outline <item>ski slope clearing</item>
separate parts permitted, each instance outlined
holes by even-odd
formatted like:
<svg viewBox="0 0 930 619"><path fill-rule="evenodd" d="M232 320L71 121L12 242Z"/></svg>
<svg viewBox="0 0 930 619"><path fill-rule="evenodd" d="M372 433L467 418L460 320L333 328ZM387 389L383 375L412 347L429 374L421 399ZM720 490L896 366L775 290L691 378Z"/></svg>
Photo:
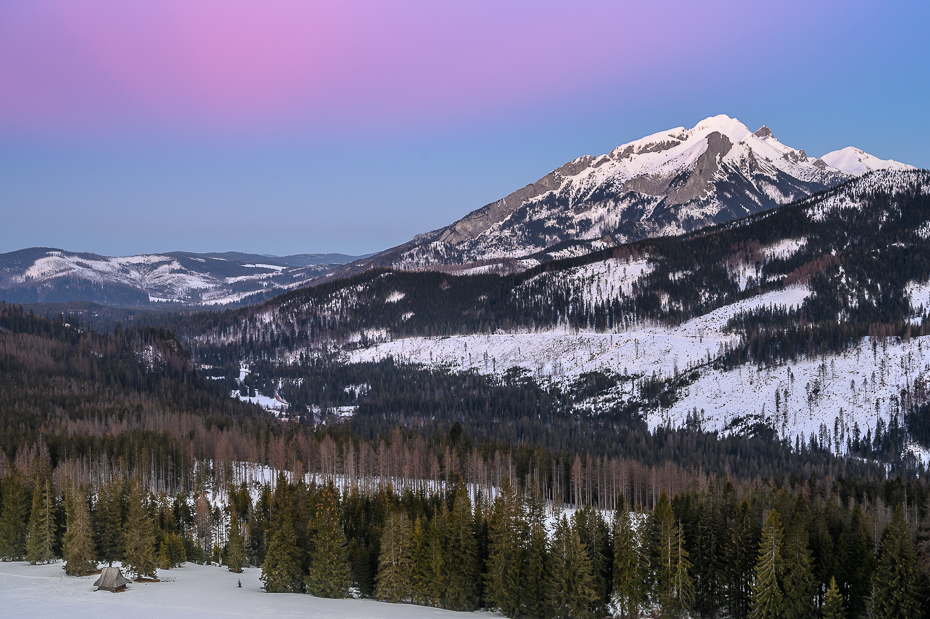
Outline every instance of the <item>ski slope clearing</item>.
<svg viewBox="0 0 930 619"><path fill-rule="evenodd" d="M317 598L307 594L269 594L261 591L260 568L247 569L241 574L230 573L225 568L187 564L182 568L159 572L162 583L130 583L126 591L116 594L94 590L95 575L79 578L65 576L61 563L37 566L18 563L0 563L0 611L4 619L70 618L75 619L108 617L141 619L168 618L177 619L211 617L219 618L294 617L313 619L398 619L461 618L475 615L406 604L391 604L368 600L334 600Z"/></svg>

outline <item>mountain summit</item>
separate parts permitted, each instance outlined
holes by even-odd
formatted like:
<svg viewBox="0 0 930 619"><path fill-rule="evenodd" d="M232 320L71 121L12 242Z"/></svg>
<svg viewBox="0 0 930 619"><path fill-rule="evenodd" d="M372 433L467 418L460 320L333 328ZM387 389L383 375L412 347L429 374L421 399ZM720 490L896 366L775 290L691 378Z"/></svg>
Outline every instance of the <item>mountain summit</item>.
<svg viewBox="0 0 930 619"><path fill-rule="evenodd" d="M476 210L451 225L416 237L413 241L377 255L371 262L405 268L414 268L522 258L544 251L557 258L643 238L678 234L772 208L806 196L875 169L905 170L914 168L891 160L881 160L853 147L833 152L819 159L781 143L766 125L754 132L736 119L720 115L705 119L692 128L677 127L620 146L605 155L578 157L514 193Z"/></svg>

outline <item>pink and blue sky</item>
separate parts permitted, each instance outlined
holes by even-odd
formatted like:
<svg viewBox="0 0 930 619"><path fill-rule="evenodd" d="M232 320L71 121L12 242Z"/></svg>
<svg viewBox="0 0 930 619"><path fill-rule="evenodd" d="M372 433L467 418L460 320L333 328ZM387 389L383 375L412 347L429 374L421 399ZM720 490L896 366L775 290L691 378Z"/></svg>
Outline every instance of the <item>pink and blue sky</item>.
<svg viewBox="0 0 930 619"><path fill-rule="evenodd" d="M809 1L756 2L732 1L415 1L62 0L0 2L0 252L38 245L115 255L159 251L247 251L272 254L377 251L449 222L530 182L578 155L603 153L623 142L720 113L737 117L752 128L767 123L782 141L816 156L852 144L879 156L930 168L930 42L930 6L923 2Z"/></svg>

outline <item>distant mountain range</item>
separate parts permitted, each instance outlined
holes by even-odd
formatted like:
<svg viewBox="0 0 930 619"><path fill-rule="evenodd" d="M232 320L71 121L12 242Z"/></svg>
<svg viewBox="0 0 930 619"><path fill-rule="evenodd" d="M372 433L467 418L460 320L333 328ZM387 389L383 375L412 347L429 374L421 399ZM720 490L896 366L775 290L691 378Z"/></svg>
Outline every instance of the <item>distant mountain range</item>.
<svg viewBox="0 0 930 619"><path fill-rule="evenodd" d="M475 210L453 224L418 236L405 244L375 255L369 262L399 268L433 268L439 265L464 265L487 270L492 263L510 264L510 268L527 268L543 260L583 254L596 249L646 238L679 234L770 209L807 196L873 170L906 170L915 168L892 160L882 160L850 146L817 158L781 143L766 125L754 132L736 119L721 115L705 119L690 129L679 127L624 144L604 155L579 157L502 199Z"/></svg>
<svg viewBox="0 0 930 619"><path fill-rule="evenodd" d="M816 193L873 170L906 171L915 168L892 160L882 160L850 146L817 158L782 144L765 125L754 132L735 119L722 115L705 119L691 129L679 127L624 144L601 156L584 156L563 165L541 179L471 213L451 225L418 236L407 243L371 256L349 256L341 254L307 254L277 257L232 252L200 254L177 252L115 258L46 248L33 248L0 255L0 299L20 303L54 303L84 301L122 307L165 303L206 306L252 303L286 290L357 273L376 265L411 270L444 270L465 273L521 271L547 261L570 257L642 239L680 234L767 210Z"/></svg>
<svg viewBox="0 0 930 619"><path fill-rule="evenodd" d="M201 254L184 252L113 257L48 248L31 248L0 255L0 299L16 303L64 303L80 301L116 306L143 306L162 303L190 306L221 306L259 301L267 297L299 286L324 276L336 266L362 258L340 254L303 254L280 257L234 252Z"/></svg>

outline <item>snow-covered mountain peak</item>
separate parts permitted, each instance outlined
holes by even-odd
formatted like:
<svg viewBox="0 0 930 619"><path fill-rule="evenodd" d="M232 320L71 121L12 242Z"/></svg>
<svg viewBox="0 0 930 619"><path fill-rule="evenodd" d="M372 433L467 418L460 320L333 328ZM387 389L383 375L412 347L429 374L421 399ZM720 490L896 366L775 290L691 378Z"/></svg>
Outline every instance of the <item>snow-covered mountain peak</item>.
<svg viewBox="0 0 930 619"><path fill-rule="evenodd" d="M917 169L912 166L892 160L883 160L852 146L830 152L820 158L826 164L847 174L857 176L876 170L895 170L900 171Z"/></svg>
<svg viewBox="0 0 930 619"><path fill-rule="evenodd" d="M723 222L776 207L837 185L871 170L911 168L895 162L881 160L854 149L845 149L818 159L808 157L805 151L781 143L766 124L754 132L738 119L722 114L705 118L691 128L677 127L620 145L605 155L579 157L507 196L474 211L449 226L420 235L408 243L375 256L369 263L402 268L419 268L477 262L504 262L519 259L524 268L534 261L523 259L536 254L577 255L597 248L650 237L681 234L711 224Z"/></svg>
<svg viewBox="0 0 930 619"><path fill-rule="evenodd" d="M688 132L690 136L699 137L703 138L712 133L716 132L727 137L733 143L737 143L742 141L752 134L748 127L736 119L723 114L707 118L700 122L692 129Z"/></svg>

